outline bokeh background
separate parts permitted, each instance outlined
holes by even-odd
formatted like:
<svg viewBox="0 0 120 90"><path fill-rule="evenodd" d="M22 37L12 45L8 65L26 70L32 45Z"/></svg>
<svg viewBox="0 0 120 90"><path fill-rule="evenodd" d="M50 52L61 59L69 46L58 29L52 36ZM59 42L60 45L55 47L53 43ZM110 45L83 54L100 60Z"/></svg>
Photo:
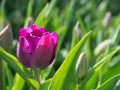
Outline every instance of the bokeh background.
<svg viewBox="0 0 120 90"><path fill-rule="evenodd" d="M0 0L0 31L8 24L10 24L12 29L13 38L12 45L9 51L8 52L15 56L16 56L16 46L19 35L19 29L28 26L33 23L39 18L40 20L39 26L44 27L50 32L54 31L58 33L59 35L59 43L55 61L53 65L52 69L47 68L42 74L44 80L51 78L58 69L63 62L66 56L69 52L85 34L91 31L93 32L87 43L86 47L81 50L86 52L88 61L88 68L90 69L96 63L111 52L117 47L119 47L120 41L120 32L116 30L119 26L120 22L120 0ZM12 81L9 81L9 79L7 75L5 76L6 82L5 86L10 86L14 85L9 83L12 82L12 84L16 73L8 64L8 66L9 72L11 72L10 74L13 79ZM113 66L113 67L120 64L119 53L118 53L114 56L116 56L116 61L111 63L115 64ZM105 81L106 81L109 78L120 73L119 67L115 67L117 71L110 76L100 82ZM83 90L88 90L91 88L96 88L99 82L98 82L92 86L86 85ZM106 76L106 75L108 71L103 71L105 72L100 75L102 77ZM109 70L112 68L107 67L107 69L105 67L101 70ZM24 90L29 87L24 85ZM49 7L45 6L49 3ZM101 45L104 41L105 43ZM84 79L82 76L82 80ZM115 38L114 40L112 39ZM113 42L112 44L110 43Z"/></svg>

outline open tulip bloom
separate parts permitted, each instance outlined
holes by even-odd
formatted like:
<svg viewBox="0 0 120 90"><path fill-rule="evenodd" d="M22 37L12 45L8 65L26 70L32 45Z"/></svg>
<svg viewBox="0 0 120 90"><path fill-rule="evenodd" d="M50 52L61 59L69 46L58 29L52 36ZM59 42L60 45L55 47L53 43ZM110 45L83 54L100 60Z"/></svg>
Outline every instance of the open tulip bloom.
<svg viewBox="0 0 120 90"><path fill-rule="evenodd" d="M47 32L45 28L42 28L34 24L29 27L20 29L19 34L20 35L17 47L17 57L22 64L27 67L33 68L37 67L41 69L42 69L51 64L53 61L55 57L56 50L58 43L58 36L56 32L51 32L53 33Z"/></svg>

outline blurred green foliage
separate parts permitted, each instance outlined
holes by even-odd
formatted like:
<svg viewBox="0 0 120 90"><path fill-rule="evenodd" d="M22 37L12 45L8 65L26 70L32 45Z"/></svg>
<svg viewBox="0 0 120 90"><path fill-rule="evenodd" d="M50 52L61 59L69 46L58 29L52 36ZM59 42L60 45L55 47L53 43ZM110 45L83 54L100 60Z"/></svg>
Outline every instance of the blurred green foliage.
<svg viewBox="0 0 120 90"><path fill-rule="evenodd" d="M12 49L9 52L12 54L9 54L0 47L0 54L6 62L3 62L3 70L7 72L2 72L4 78L3 83L4 90L15 90L18 86L18 82L22 82L20 86L20 90L26 90L28 87L30 90L34 90L28 85L36 86L32 82L33 79L27 78L28 74L24 73L22 65L14 66L17 65L17 60L15 59L16 45L19 34L19 29L28 26L33 23L46 28L50 32L54 31L58 33L59 37L59 41L58 48L55 61L52 65L41 72L41 77L43 82L42 84L44 90L47 90L51 82L51 88L55 88L56 90L60 90L60 88L64 88L66 86L60 83L59 89L56 88L56 82L61 77L59 76L65 73L65 77L60 79L61 82L67 83L67 85L65 90L71 90L66 88L72 85L79 90L89 90L93 89L98 90L119 90L120 82L119 84L120 74L120 50L119 52L120 44L120 8L119 10L120 0L0 0L0 31L9 23L12 27L12 31L14 39L12 43L13 43ZM81 52L85 52L88 63L88 69L86 74L77 80L75 78L75 67L76 63L70 64L65 63L71 60L78 59L77 56L79 56ZM82 40L83 36L85 36L89 31L93 31L91 35L86 42L85 39L86 44L80 49L74 47L79 47L79 40ZM71 67L73 72L69 72ZM9 59L14 61L10 63ZM28 69L27 72L32 73ZM69 66L69 64L73 66ZM67 75L69 76L67 79ZM52 90L54 89L49 89Z"/></svg>

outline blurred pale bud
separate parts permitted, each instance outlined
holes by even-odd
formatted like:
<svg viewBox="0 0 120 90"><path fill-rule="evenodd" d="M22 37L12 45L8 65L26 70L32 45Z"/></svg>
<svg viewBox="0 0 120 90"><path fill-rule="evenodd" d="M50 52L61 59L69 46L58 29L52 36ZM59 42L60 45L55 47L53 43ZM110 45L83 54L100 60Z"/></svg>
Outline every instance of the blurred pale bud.
<svg viewBox="0 0 120 90"><path fill-rule="evenodd" d="M77 30L77 32L76 30L78 37L78 42L80 39L82 34L82 30L79 26Z"/></svg>
<svg viewBox="0 0 120 90"><path fill-rule="evenodd" d="M11 48L12 44L12 42L13 38L10 24L8 24L4 29L0 31L0 46L7 50L9 50Z"/></svg>
<svg viewBox="0 0 120 90"><path fill-rule="evenodd" d="M78 61L76 65L76 73L78 80L86 75L86 74L88 70L88 59L87 61L86 53L84 52L80 54Z"/></svg>
<svg viewBox="0 0 120 90"><path fill-rule="evenodd" d="M111 12L107 12L104 17L103 21L103 25L106 27L108 27L110 23L111 17Z"/></svg>
<svg viewBox="0 0 120 90"><path fill-rule="evenodd" d="M24 27L27 27L33 24L34 22L33 17L29 17L29 19L28 17L25 23Z"/></svg>
<svg viewBox="0 0 120 90"><path fill-rule="evenodd" d="M79 27L79 22L77 22L73 29L72 34L72 39L71 48L73 48L79 40L81 35L81 29Z"/></svg>
<svg viewBox="0 0 120 90"><path fill-rule="evenodd" d="M96 56L97 55L100 54L100 53L105 51L105 49L109 46L112 41L113 40L110 39L106 40L102 42L96 47L94 52Z"/></svg>
<svg viewBox="0 0 120 90"><path fill-rule="evenodd" d="M66 49L61 49L61 52L60 52L63 58L64 57L65 58L67 56L68 52Z"/></svg>

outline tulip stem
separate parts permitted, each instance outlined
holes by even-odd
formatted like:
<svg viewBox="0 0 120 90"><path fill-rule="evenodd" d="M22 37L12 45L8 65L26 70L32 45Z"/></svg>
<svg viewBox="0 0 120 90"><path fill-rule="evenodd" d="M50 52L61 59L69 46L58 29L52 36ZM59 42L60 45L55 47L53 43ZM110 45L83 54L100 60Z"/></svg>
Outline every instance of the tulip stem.
<svg viewBox="0 0 120 90"><path fill-rule="evenodd" d="M40 90L42 90L42 86L40 80L40 71L42 71L38 68L35 68L34 71L34 76L37 81L38 81L40 88Z"/></svg>

